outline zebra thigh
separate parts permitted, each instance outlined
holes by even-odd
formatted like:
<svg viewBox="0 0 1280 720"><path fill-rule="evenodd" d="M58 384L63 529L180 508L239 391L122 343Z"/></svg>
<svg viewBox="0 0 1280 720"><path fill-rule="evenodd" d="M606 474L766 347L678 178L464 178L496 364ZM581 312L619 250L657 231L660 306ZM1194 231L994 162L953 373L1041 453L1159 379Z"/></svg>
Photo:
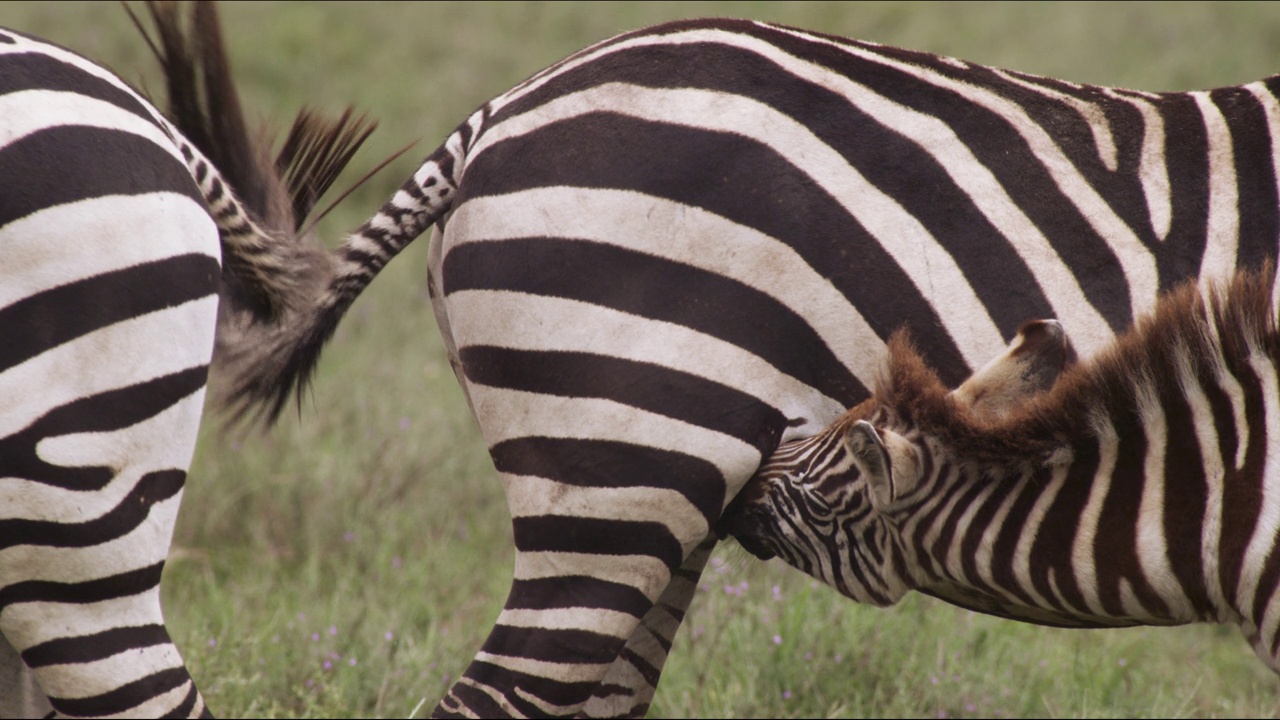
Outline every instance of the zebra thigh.
<svg viewBox="0 0 1280 720"><path fill-rule="evenodd" d="M556 353L536 355L494 347L468 346L465 341L459 349L466 390L504 485L512 516L516 549L515 576L508 600L481 652L438 707L437 714L519 715L575 715L595 695L592 712L631 712L638 709L614 691L645 705L651 692L638 682L655 684L666 652L657 637L673 635L687 601L686 580L678 571L694 551L704 545L729 492L742 484L760 460L758 449L735 438L600 395L586 367L564 367L569 358ZM643 378L621 376L615 363L608 381L622 387L643 387ZM679 609L650 612L676 578L671 604ZM473 336L467 325L478 316L472 314L465 325L454 316L454 338ZM696 556L695 578L710 546ZM608 676L619 687L602 687ZM637 633L643 617L649 627ZM634 638L630 655L623 649Z"/></svg>
<svg viewBox="0 0 1280 720"><path fill-rule="evenodd" d="M203 703L164 627L158 587L199 425L216 318L218 270L217 232L202 206L184 195L157 194L98 197L43 210L0 227L0 330L0 540L0 631L34 673L55 710L66 715L185 715L205 712Z"/></svg>

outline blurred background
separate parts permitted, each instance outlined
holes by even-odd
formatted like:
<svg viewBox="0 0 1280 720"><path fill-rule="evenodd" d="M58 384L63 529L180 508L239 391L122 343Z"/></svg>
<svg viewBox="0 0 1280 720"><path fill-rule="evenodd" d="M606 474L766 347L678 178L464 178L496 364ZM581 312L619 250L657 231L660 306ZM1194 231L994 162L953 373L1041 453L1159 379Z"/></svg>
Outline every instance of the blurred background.
<svg viewBox="0 0 1280 720"><path fill-rule="evenodd" d="M270 434L218 431L217 417L207 417L164 582L168 624L214 712L226 716L425 716L479 647L506 595L512 564L509 520L499 484L441 348L426 297L424 238L390 266L356 304L326 354L312 397ZM670 19L701 16L746 16L1070 80L1156 91L1200 89L1260 79L1280 67L1280 3L855 3L669 2L518 3L230 2L221 4L225 34L251 121L280 129L303 104L334 115L350 103L382 123L337 190L411 139L421 143L358 191L320 226L330 245L374 211L431 150L478 105L561 57L615 33ZM651 715L697 717L927 716L932 717L1280 717L1280 685L1231 627L1064 632L994 620L914 596L891 610L858 607L779 563L760 563L729 543L719 548L672 652ZM112 2L0 2L0 24L51 40L99 61L142 88L160 89L155 63L122 9Z"/></svg>

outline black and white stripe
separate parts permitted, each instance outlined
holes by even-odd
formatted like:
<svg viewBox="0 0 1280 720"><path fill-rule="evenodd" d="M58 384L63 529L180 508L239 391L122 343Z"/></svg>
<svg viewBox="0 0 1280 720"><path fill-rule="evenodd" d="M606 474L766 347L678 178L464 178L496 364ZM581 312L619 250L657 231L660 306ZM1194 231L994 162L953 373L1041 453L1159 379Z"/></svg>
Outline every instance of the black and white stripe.
<svg viewBox="0 0 1280 720"><path fill-rule="evenodd" d="M295 283L274 239L254 222L211 163L148 102L113 74L74 53L14 31L0 31L0 392L0 715L133 716L203 716L209 713L165 627L158 590L199 425L218 316L221 260L265 313L280 312Z"/></svg>
<svg viewBox="0 0 1280 720"><path fill-rule="evenodd" d="M270 342L244 348L239 400L276 414L310 372L341 316L387 261L432 225L438 226L429 266L432 296L449 353L505 484L516 528L516 577L507 608L474 663L437 709L440 714L633 714L644 712L705 555L699 552L721 510L780 442L812 435L868 394L889 332L906 324L930 363L953 385L998 350L1026 317L1059 317L1087 355L1108 341L1177 281L1259 264L1276 251L1280 228L1275 146L1278 79L1201 93L1157 94L1091 87L977 66L945 58L747 21L702 20L672 23L619 36L581 51L487 103L458 128L372 220L336 251L329 290Z"/></svg>
<svg viewBox="0 0 1280 720"><path fill-rule="evenodd" d="M967 401L948 391L906 345L895 345L884 382L873 400L816 436L780 447L740 496L723 526L760 556L778 555L858 601L887 606L915 589L979 611L1025 621L1069 627L1106 627L1214 622L1238 625L1263 661L1280 673L1280 492L1271 451L1280 428L1280 337L1273 270L1268 267L1204 289L1191 285L1162 297L1154 314L1093 359L1066 372L1048 393L1023 392L1020 406L995 419L975 419Z"/></svg>
<svg viewBox="0 0 1280 720"><path fill-rule="evenodd" d="M42 693L9 712L56 711L70 716L122 713L198 715L206 709L164 627L159 604L159 581L199 423L216 319L220 253L218 229L170 127L151 106L111 74L76 55L7 30L0 34L0 146L0 254L0 322L6 340L0 354L0 496L0 627L10 647L33 672ZM3 690L6 702L18 701L12 688Z"/></svg>

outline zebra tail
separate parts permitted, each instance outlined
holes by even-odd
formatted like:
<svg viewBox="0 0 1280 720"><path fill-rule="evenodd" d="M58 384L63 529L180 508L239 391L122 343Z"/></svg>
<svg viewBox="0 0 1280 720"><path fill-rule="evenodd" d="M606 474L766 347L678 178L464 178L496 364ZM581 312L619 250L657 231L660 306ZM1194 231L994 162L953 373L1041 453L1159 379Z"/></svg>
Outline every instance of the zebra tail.
<svg viewBox="0 0 1280 720"><path fill-rule="evenodd" d="M300 405L316 369L322 349L334 333L343 315L389 260L449 212L457 186L453 168L461 166L464 133L458 131L439 147L380 209L328 257L329 279L312 304L289 313L282 322L250 328L235 341L219 347L222 388L215 401L234 424L243 420L262 420L267 427L275 422L292 395Z"/></svg>
<svg viewBox="0 0 1280 720"><path fill-rule="evenodd" d="M261 132L250 137L226 54L215 3L195 2L185 29L179 8L172 2L147 2L147 7L156 31L157 43L134 18L162 67L168 96L168 113L174 137L218 225L223 247L223 288L219 322L219 346L246 323L281 321L295 308L307 307L332 275L331 262L322 245L301 228L319 200L377 124L347 109L337 121L325 121L305 108L299 113L276 158L270 156L270 138Z"/></svg>

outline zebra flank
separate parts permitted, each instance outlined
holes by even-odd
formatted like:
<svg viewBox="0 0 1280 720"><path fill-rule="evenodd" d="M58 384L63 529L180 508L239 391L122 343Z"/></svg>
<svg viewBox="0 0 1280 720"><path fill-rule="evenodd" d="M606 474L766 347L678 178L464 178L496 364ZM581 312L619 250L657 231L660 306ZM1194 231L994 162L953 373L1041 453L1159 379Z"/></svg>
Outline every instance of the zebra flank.
<svg viewBox="0 0 1280 720"><path fill-rule="evenodd" d="M263 150L248 140L228 75L213 7L201 4L195 11L200 41L180 30L175 6L149 5L163 36L170 80L183 72L221 78L206 87L205 104L185 105L173 123L117 76L72 52L10 30L0 29L0 334L0 656L0 716L208 716L208 710L164 625L159 586L200 422L222 294L224 322L249 326L281 317L294 303L314 262L328 262L297 237L295 211L309 212L314 196L349 157L351 139L314 118L303 123L312 142L278 165L238 166L235 181L223 177L203 150L221 158L257 158ZM218 131L189 141L178 126L201 123ZM241 182L253 199L245 204L237 197ZM305 187L307 202L290 201Z"/></svg>
<svg viewBox="0 0 1280 720"><path fill-rule="evenodd" d="M467 116L381 208L330 255L314 297L263 336L231 347L229 409L272 421L305 388L342 317L388 262L430 229L428 288L446 350L504 484L517 544L511 595L483 649L434 711L439 716L644 715L725 508L779 444L813 436L869 396L892 331L905 326L944 386L955 386L997 354L1026 318L1058 318L1087 358L1155 306L1157 296L1186 280L1221 276L1275 257L1280 228L1275 146L1280 78L1202 92L1154 93L1080 85L766 23L705 18L664 24L605 39L535 74ZM1020 386L1012 350L1005 374L985 376L993 389L965 396L985 414L998 418Z"/></svg>
<svg viewBox="0 0 1280 720"><path fill-rule="evenodd" d="M1050 390L1024 393L1019 407L999 416L981 415L951 393L905 339L892 341L886 371L873 399L813 438L780 447L755 476L722 526L760 556L776 554L860 601L889 605L913 589L983 612L1035 623L1073 627L1230 623L1240 627L1260 658L1280 673L1280 494L1268 450L1280 432L1280 342L1273 267L1239 274L1226 282L1183 285L1162 297L1153 313L1090 360L1064 371ZM872 447L887 449L890 468L868 463ZM875 496L887 480L898 495L888 504Z"/></svg>

